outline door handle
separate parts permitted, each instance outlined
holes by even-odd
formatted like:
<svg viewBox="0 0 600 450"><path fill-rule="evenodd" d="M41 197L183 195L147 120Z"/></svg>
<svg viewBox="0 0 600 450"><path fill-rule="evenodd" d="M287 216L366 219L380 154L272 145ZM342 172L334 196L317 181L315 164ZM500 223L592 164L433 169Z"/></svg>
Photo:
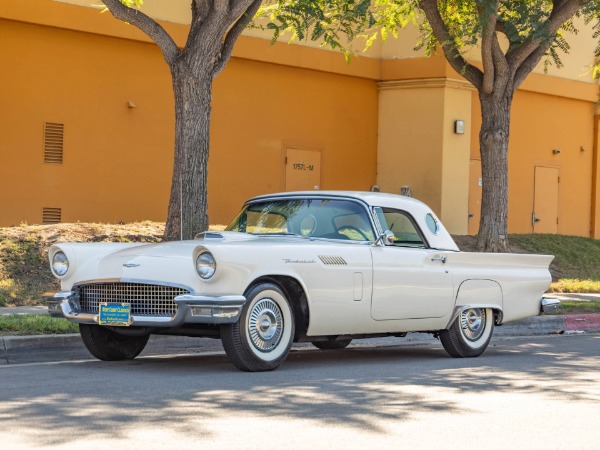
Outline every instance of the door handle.
<svg viewBox="0 0 600 450"><path fill-rule="evenodd" d="M446 263L446 256L441 256L439 257L432 257L431 259L432 263L434 261L441 261L442 263Z"/></svg>

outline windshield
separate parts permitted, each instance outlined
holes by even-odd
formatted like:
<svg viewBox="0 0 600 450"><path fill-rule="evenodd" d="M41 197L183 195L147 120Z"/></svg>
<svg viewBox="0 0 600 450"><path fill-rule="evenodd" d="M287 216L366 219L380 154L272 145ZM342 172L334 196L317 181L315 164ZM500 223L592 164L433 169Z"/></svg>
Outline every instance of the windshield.
<svg viewBox="0 0 600 450"><path fill-rule="evenodd" d="M255 202L247 205L226 229L226 231L234 231L265 235L272 234L292 234L309 237L359 241L374 241L374 233L366 211L360 204L347 200L315 199L289 199L282 200Z"/></svg>

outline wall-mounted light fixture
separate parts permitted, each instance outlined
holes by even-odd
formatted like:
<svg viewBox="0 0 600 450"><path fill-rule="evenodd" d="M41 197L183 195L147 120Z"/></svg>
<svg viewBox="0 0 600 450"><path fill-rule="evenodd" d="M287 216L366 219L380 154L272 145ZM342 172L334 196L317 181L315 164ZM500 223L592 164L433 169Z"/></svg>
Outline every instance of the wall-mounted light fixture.
<svg viewBox="0 0 600 450"><path fill-rule="evenodd" d="M129 100L127 104L128 108L135 108L137 107L136 103L132 100Z"/></svg>
<svg viewBox="0 0 600 450"><path fill-rule="evenodd" d="M553 149L552 151L553 155L557 155L561 153L561 151L557 149Z"/></svg>
<svg viewBox="0 0 600 450"><path fill-rule="evenodd" d="M465 124L464 120L455 120L454 125L454 133L457 134L464 134L465 132Z"/></svg>

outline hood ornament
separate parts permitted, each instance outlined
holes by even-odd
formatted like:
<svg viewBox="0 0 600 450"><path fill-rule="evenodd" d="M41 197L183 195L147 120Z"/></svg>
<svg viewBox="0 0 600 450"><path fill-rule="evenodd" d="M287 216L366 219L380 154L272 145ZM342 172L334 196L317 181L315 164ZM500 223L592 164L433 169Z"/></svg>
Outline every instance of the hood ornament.
<svg viewBox="0 0 600 450"><path fill-rule="evenodd" d="M125 263L127 264L123 264L123 267L129 268L138 267L141 265L139 264Z"/></svg>

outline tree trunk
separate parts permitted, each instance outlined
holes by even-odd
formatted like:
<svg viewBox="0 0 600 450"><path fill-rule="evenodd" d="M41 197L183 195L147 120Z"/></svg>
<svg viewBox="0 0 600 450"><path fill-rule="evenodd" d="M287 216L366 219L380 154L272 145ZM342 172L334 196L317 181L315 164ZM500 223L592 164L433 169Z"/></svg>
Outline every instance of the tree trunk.
<svg viewBox="0 0 600 450"><path fill-rule="evenodd" d="M482 124L480 132L480 145L483 189L482 194L481 218L477 242L478 251L493 252L508 252L507 230L508 218L508 149L510 122L510 111L513 94L509 88L501 95L496 94L488 95L479 92L482 117Z"/></svg>
<svg viewBox="0 0 600 450"><path fill-rule="evenodd" d="M209 149L209 140L212 88L211 70L200 71L204 74L201 78L193 75L185 58L181 58L171 66L171 71L175 102L175 150L172 183L165 235L165 240L193 239L196 234L208 230L207 201L207 176Z"/></svg>

